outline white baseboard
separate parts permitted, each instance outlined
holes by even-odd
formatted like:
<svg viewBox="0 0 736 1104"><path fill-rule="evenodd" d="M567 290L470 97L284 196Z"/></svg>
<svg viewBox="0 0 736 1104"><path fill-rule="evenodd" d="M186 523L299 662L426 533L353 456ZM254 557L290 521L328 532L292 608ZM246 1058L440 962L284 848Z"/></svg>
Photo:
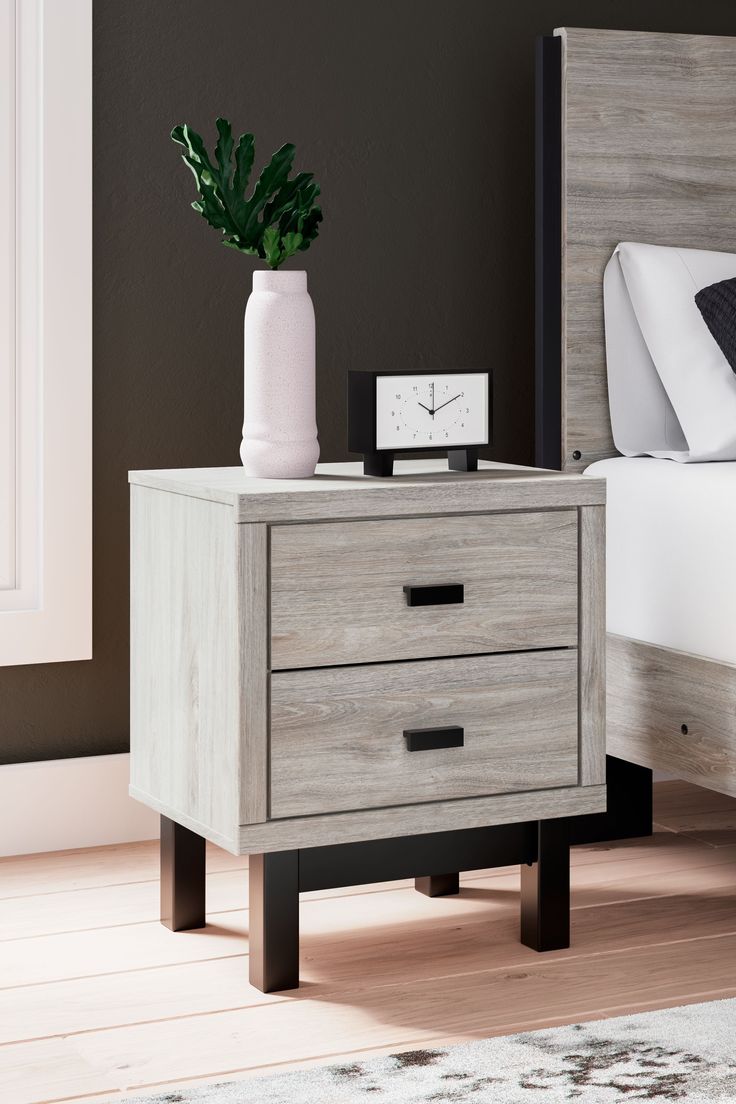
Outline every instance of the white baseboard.
<svg viewBox="0 0 736 1104"><path fill-rule="evenodd" d="M158 838L159 819L156 813L128 796L129 754L115 754L0 766L0 857L130 842Z"/></svg>
<svg viewBox="0 0 736 1104"><path fill-rule="evenodd" d="M155 812L128 796L129 754L120 754L86 757L0 766L0 857L131 842L158 838L159 818ZM654 781L673 779L673 775L657 770Z"/></svg>

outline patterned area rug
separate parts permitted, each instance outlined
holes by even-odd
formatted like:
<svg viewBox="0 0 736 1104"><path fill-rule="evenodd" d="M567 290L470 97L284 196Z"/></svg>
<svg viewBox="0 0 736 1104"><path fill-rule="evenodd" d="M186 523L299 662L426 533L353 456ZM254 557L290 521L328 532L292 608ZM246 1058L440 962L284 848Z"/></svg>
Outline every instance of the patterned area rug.
<svg viewBox="0 0 736 1104"><path fill-rule="evenodd" d="M125 1104L297 1104L360 1104L374 1100L386 1104L523 1104L579 1101L583 1104L619 1104L623 1101L674 1101L701 1104L736 1101L736 1000L731 999L523 1034L445 1048L418 1050L372 1060L352 1062L194 1089L173 1090L158 1096L127 1098Z"/></svg>

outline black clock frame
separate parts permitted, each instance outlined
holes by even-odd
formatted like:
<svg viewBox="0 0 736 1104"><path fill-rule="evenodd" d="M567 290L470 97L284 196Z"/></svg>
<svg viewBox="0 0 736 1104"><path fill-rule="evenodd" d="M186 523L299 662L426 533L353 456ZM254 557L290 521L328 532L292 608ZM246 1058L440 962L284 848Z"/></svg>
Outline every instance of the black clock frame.
<svg viewBox="0 0 736 1104"><path fill-rule="evenodd" d="M353 370L348 371L348 451L363 454L364 475L386 477L393 475L393 462L396 453L427 453L448 455L448 470L467 472L478 470L478 449L493 443L493 377L491 368L467 368L463 367L428 371L414 368ZM382 449L376 448L376 381L378 376L426 376L453 374L486 374L488 378L488 441L479 442L458 448L450 448L439 446L401 447Z"/></svg>

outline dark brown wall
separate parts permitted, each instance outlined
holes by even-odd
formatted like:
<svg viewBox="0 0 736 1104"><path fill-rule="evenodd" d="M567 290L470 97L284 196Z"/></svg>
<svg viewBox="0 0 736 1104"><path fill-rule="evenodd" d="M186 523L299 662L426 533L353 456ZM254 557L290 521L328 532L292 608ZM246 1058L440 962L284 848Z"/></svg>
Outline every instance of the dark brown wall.
<svg viewBox="0 0 736 1104"><path fill-rule="evenodd" d="M298 167L314 170L323 187L324 229L305 259L318 320L318 420L323 460L345 459L344 374L350 365L492 365L496 371L496 459L527 462L533 457L533 269L532 114L534 37L560 24L736 34L734 0L676 4L669 0L444 0L157 0L95 0L94 360L94 660L88 662L0 670L0 762L125 751L128 740L128 520L126 470L136 468L237 464L242 416L242 317L253 265L250 260L219 246L216 235L189 209L194 184L167 135L174 123L186 121L210 135L218 112L256 133L258 163L286 139L298 144Z"/></svg>

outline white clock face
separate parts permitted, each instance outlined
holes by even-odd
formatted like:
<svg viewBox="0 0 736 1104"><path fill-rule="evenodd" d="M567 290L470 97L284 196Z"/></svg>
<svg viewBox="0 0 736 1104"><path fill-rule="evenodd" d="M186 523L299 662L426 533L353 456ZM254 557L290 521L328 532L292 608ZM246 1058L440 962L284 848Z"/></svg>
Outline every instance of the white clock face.
<svg viewBox="0 0 736 1104"><path fill-rule="evenodd" d="M488 372L454 373L435 374L376 376L376 449L403 449L446 448L488 443Z"/></svg>

